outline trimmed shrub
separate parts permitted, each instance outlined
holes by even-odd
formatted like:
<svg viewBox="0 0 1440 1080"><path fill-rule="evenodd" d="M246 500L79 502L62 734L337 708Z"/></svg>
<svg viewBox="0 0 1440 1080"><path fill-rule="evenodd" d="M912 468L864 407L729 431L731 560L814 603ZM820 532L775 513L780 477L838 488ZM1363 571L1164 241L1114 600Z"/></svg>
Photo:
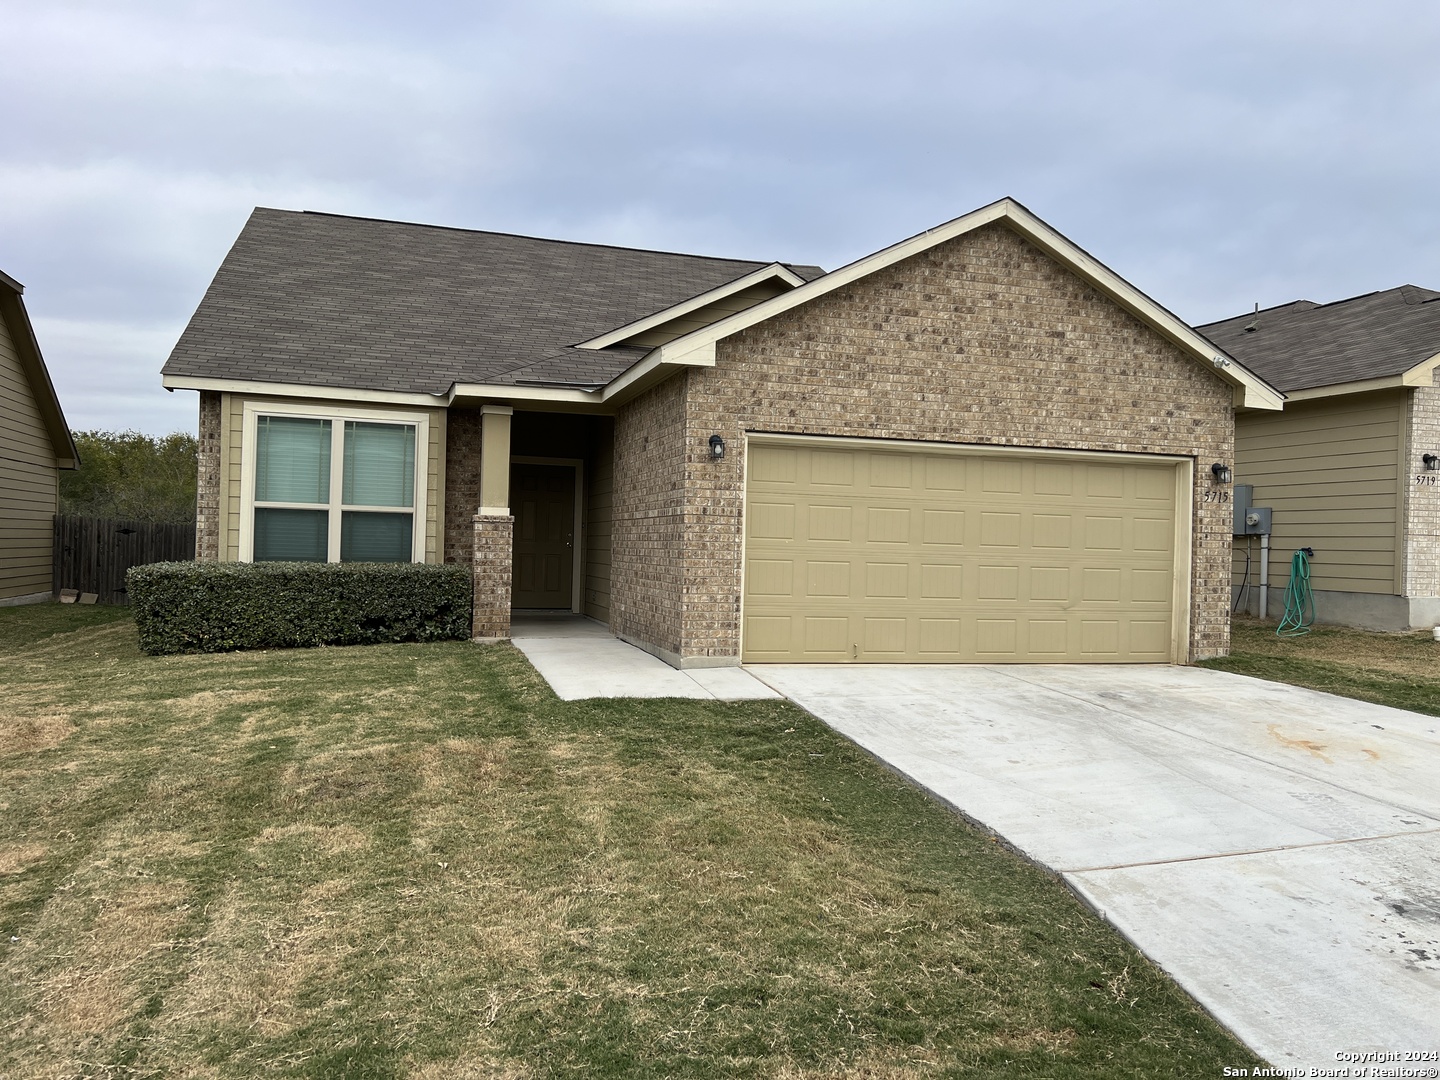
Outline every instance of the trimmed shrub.
<svg viewBox="0 0 1440 1080"><path fill-rule="evenodd" d="M143 651L152 654L468 639L471 632L471 574L468 566L376 563L253 563L175 562L132 567L125 580Z"/></svg>

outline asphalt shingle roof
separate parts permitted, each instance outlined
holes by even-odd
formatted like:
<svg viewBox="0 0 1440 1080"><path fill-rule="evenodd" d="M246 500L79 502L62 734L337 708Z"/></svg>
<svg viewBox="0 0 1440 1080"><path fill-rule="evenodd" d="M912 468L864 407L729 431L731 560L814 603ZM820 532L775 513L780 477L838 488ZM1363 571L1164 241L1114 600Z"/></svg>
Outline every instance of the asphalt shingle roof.
<svg viewBox="0 0 1440 1080"><path fill-rule="evenodd" d="M226 257L163 369L164 374L389 391L443 393L455 382L591 387L607 382L637 361L648 350L625 347L582 351L572 346L744 276L769 264L312 213L257 208ZM806 281L824 273L818 266L787 266Z"/></svg>
<svg viewBox="0 0 1440 1080"><path fill-rule="evenodd" d="M1283 392L1397 375L1440 352L1440 292L1409 285L1322 305L1303 300L1195 328L1223 350Z"/></svg>

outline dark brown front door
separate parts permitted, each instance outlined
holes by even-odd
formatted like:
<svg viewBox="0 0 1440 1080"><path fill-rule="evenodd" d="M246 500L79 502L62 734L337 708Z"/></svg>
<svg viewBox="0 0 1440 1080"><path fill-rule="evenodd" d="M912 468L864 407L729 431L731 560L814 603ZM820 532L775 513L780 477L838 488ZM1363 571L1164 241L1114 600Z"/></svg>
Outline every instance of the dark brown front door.
<svg viewBox="0 0 1440 1080"><path fill-rule="evenodd" d="M568 465L514 464L511 475L511 502L515 519L514 532L512 608L570 609L572 605L575 499L575 469Z"/></svg>

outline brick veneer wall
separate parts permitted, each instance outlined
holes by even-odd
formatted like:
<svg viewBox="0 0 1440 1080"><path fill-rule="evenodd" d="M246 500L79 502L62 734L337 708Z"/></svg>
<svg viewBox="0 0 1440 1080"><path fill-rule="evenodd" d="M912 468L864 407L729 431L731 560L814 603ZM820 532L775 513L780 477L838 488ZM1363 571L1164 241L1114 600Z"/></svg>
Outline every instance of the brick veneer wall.
<svg viewBox="0 0 1440 1080"><path fill-rule="evenodd" d="M1404 449L1400 475L1405 491L1404 595L1408 597L1440 597L1440 486L1416 486L1413 478L1423 471L1422 454L1440 452L1440 387L1422 387L1414 388L1410 397L1407 445Z"/></svg>
<svg viewBox="0 0 1440 1080"><path fill-rule="evenodd" d="M510 637L513 533L514 516L488 516L474 515L473 520L473 574L474 590L472 616L472 637L483 641Z"/></svg>
<svg viewBox="0 0 1440 1080"><path fill-rule="evenodd" d="M480 502L481 415L478 409L451 409L447 416L444 508L443 521L442 562L472 563L475 540L474 521Z"/></svg>
<svg viewBox="0 0 1440 1080"><path fill-rule="evenodd" d="M991 225L938 246L724 340L715 367L690 369L630 404L617 421L617 509L614 546L614 612L611 625L684 657L734 657L740 649L743 432L755 431L1170 454L1196 457L1190 657L1223 655L1229 645L1231 507L1203 501L1211 461L1233 461L1232 390L1219 377L1002 225ZM719 432L731 450L718 465L709 459L708 437Z"/></svg>
<svg viewBox="0 0 1440 1080"><path fill-rule="evenodd" d="M687 442L685 428L685 379L682 375L670 379L621 408L615 423L610 626L615 633L679 654L682 646L682 609L685 589L687 468L682 456Z"/></svg>
<svg viewBox="0 0 1440 1080"><path fill-rule="evenodd" d="M196 536L195 559L202 561L218 561L220 556L221 424L221 393L214 391L201 391L199 395Z"/></svg>

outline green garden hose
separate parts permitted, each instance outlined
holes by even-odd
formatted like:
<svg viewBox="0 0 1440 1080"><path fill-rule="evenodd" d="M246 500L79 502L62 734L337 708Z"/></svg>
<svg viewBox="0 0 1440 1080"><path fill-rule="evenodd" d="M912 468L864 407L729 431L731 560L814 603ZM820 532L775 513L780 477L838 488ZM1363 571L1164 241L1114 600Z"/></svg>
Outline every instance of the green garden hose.
<svg viewBox="0 0 1440 1080"><path fill-rule="evenodd" d="M1310 556L1314 554L1312 548L1303 548L1296 551L1292 559L1290 579L1285 592L1285 612L1276 630L1277 636L1286 637L1300 636L1309 633L1315 617L1314 600L1310 584Z"/></svg>

